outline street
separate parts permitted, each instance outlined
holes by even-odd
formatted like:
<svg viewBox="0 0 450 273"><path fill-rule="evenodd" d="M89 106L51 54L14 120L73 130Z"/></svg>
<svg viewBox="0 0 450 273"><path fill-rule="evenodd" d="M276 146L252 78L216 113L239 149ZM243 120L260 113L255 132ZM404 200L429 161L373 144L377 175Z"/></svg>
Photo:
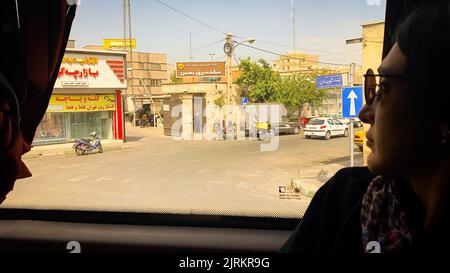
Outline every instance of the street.
<svg viewBox="0 0 450 273"><path fill-rule="evenodd" d="M14 191L9 195L2 207L44 209L115 211L210 214L252 216L301 217L306 209L311 199L304 196L300 199L285 200L279 198L279 187L289 185L292 179L305 179L318 186L325 182L314 179L320 171L325 172L325 178L330 178L337 170L349 166L349 138L337 137L327 141L319 139L306 139L301 135L290 135L280 136L280 146L275 152L260 152L261 142L248 140L232 141L176 141L170 137L163 136L156 128L135 128L127 125L127 142L134 144L132 148L84 156L68 155L26 159L25 162L33 174L32 178L17 181ZM362 155L355 146L355 161L357 165L362 166Z"/></svg>

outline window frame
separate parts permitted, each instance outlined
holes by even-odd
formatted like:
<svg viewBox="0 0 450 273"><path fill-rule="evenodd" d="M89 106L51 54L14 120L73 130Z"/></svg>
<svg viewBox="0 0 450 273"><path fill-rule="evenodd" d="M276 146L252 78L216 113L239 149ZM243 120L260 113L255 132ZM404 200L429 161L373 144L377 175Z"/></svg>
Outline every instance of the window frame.
<svg viewBox="0 0 450 273"><path fill-rule="evenodd" d="M49 221L92 223L113 224L113 223L122 224L128 223L139 225L153 225L184 226L215 227L227 227L234 228L238 227L263 228L281 230L293 230L300 222L302 218L282 218L260 217L219 216L215 215L180 215L158 214L149 214L126 212L109 212L75 211L40 210L26 209L16 209L0 208L0 220L26 220ZM386 29L383 58L386 56L392 46L391 42L393 35L391 35L400 20L401 15L405 15L412 5L405 0L399 1L387 0L385 15ZM283 61L288 63L288 60ZM282 70L287 69L283 67Z"/></svg>
<svg viewBox="0 0 450 273"><path fill-rule="evenodd" d="M5 208L0 208L0 220L24 220L54 222L102 224L160 226L197 227L222 228L234 228L255 229L278 230L294 230L296 226L300 223L302 216L298 218L281 218L260 216L262 217L214 215L199 215L177 214L149 213L102 211L47 210L27 209Z"/></svg>

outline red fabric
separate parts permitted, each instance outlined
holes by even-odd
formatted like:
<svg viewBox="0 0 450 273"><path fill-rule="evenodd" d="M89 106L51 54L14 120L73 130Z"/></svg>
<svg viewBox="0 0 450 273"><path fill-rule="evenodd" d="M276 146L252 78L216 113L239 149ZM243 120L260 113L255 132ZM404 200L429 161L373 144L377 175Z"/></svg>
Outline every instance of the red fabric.
<svg viewBox="0 0 450 273"><path fill-rule="evenodd" d="M0 99L0 203L5 199L7 194L12 190L16 180L31 176L30 172L21 159L22 155L30 151L35 131L46 111L57 75L64 53L73 19L75 15L75 6L69 7L66 0L43 0L39 1L19 1L19 13L21 28L17 35L3 35L0 47L0 71L5 77L7 82L11 87L17 98L19 105L21 122L19 126L16 103L7 88L1 88ZM6 8L0 11L0 17L5 18L15 14L15 9L11 10L10 4L5 4Z"/></svg>

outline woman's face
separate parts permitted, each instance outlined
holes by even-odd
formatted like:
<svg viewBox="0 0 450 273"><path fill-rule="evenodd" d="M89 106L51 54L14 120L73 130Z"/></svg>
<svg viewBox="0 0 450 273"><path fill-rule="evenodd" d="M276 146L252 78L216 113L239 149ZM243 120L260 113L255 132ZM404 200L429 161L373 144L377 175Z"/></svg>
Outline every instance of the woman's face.
<svg viewBox="0 0 450 273"><path fill-rule="evenodd" d="M397 77L381 77L376 97L372 105L365 105L358 116L362 121L371 125L367 133L367 145L372 151L368 158L368 167L373 173L383 175L408 175L416 171L420 171L428 166L433 160L434 149L430 144L434 141L433 137L436 130L435 123L427 113L415 108L412 103L410 92L405 78ZM396 43L389 54L384 60L378 70L379 74L392 75L404 75L407 67L407 59Z"/></svg>

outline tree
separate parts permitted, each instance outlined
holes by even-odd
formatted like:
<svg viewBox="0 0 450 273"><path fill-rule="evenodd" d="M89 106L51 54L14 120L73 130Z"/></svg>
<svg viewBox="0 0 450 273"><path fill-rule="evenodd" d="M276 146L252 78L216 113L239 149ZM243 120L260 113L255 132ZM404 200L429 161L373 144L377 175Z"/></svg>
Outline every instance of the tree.
<svg viewBox="0 0 450 273"><path fill-rule="evenodd" d="M277 72L273 71L268 62L262 59L257 62L253 61L249 58L241 60L239 67L241 74L236 82L242 97L248 97L252 103L280 103L285 106L290 117L297 112L301 116L304 107L308 105L313 106L318 106L322 104L328 93L324 90L319 90L316 86L316 76L330 74L329 70L322 70L312 71L308 73L295 74L285 77L281 77Z"/></svg>
<svg viewBox="0 0 450 273"><path fill-rule="evenodd" d="M173 71L170 77L171 81L171 83L182 83L183 81L183 79L182 78L178 78L176 72L177 71Z"/></svg>
<svg viewBox="0 0 450 273"><path fill-rule="evenodd" d="M316 86L316 78L319 72L312 72L305 74L295 74L282 78L277 86L277 92L276 101L283 104L286 108L289 116L291 116L298 111L298 115L302 115L303 108L308 105L313 106L321 105L326 96L326 91L318 89Z"/></svg>
<svg viewBox="0 0 450 273"><path fill-rule="evenodd" d="M269 63L261 58L257 63L253 61L249 58L241 60L239 67L241 74L236 82L242 97L248 97L251 102L259 103L262 102L275 102L276 94L276 86L278 85L280 78L276 72L272 70Z"/></svg>
<svg viewBox="0 0 450 273"><path fill-rule="evenodd" d="M217 99L214 100L214 104L220 107L221 107L225 106L226 102L226 98L224 93L223 91L219 91L218 94L219 95Z"/></svg>

